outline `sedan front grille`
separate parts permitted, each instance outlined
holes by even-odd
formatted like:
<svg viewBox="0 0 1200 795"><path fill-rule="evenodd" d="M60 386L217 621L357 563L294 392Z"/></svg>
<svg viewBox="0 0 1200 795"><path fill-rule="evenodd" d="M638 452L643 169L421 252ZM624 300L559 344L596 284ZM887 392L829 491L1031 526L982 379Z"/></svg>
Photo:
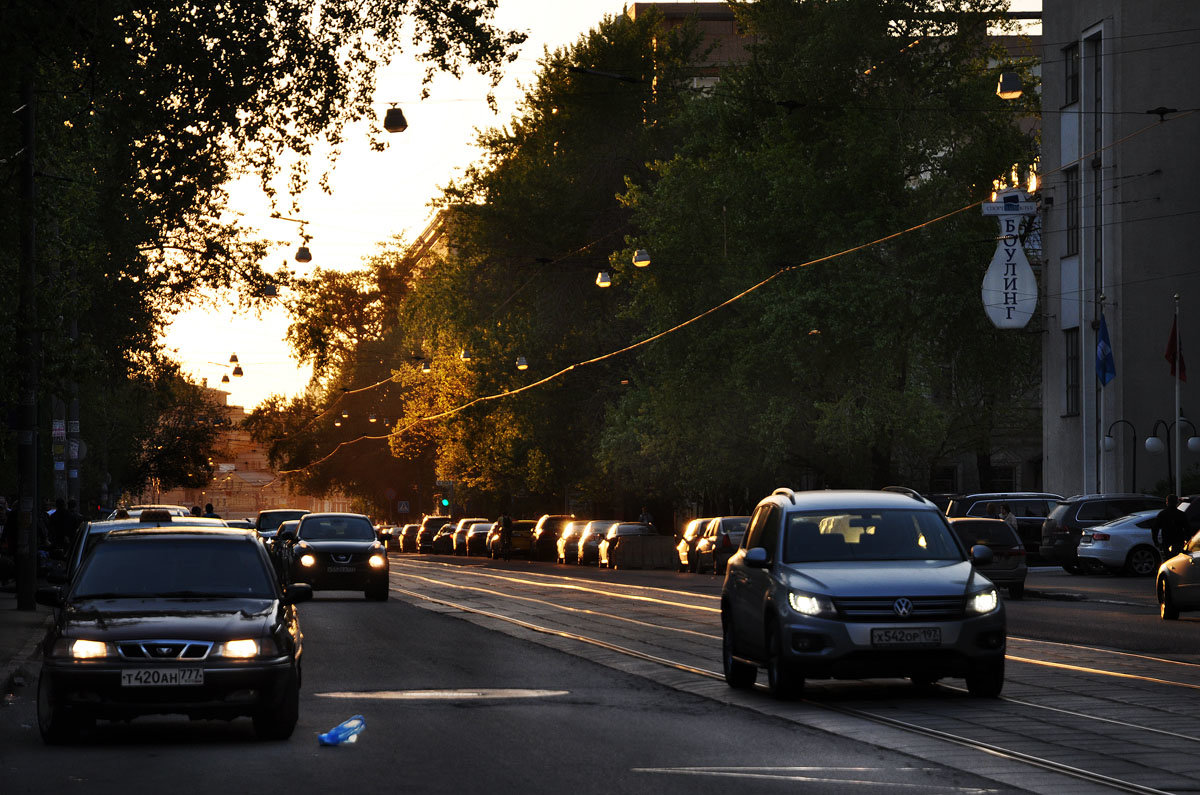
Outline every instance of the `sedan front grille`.
<svg viewBox="0 0 1200 795"><path fill-rule="evenodd" d="M961 620L966 615L966 599L961 596L933 597L926 596L912 597L894 597L842 597L833 599L839 614L844 620L852 622L919 622ZM902 603L898 612L897 603Z"/></svg>
<svg viewBox="0 0 1200 795"><path fill-rule="evenodd" d="M213 644L209 641L193 641L171 640L160 641L147 640L143 641L121 641L116 644L121 657L128 659L151 660L201 660L207 657Z"/></svg>

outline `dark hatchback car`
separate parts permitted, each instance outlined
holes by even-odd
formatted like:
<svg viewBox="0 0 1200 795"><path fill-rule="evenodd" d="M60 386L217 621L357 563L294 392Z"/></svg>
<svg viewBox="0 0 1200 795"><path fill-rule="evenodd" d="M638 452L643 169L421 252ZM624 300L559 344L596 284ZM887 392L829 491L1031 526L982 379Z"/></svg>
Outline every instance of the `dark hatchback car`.
<svg viewBox="0 0 1200 795"><path fill-rule="evenodd" d="M945 508L947 517L1000 518L1002 506L1008 506L1016 519L1018 535L1029 556L1038 557L1042 529L1045 519L1063 497L1057 494L1041 492L989 492L953 496Z"/></svg>
<svg viewBox="0 0 1200 795"><path fill-rule="evenodd" d="M986 565L976 565L976 569L981 572L996 585L1007 588L1009 597L1015 600L1022 599L1028 572L1028 565L1026 549L1017 534L1001 519L966 517L949 517L948 521L964 547L969 550L978 545L987 546L993 553L992 562Z"/></svg>
<svg viewBox="0 0 1200 795"><path fill-rule="evenodd" d="M389 593L389 564L385 546L377 539L374 527L366 515L346 513L309 513L301 518L295 532L283 530L275 543L284 545L281 553L288 582L306 582L314 589L335 590L361 590L369 600L385 601Z"/></svg>
<svg viewBox="0 0 1200 795"><path fill-rule="evenodd" d="M573 515L553 515L545 514L538 519L532 534L532 549L531 556L533 560L552 561L557 559L558 540L566 526L576 519Z"/></svg>
<svg viewBox="0 0 1200 795"><path fill-rule="evenodd" d="M255 521L255 529L264 540L268 541L268 549L280 526L283 522L298 520L309 512L302 509L271 509L260 511Z"/></svg>
<svg viewBox="0 0 1200 795"><path fill-rule="evenodd" d="M1078 561L1077 550L1080 537L1084 530L1139 511L1164 507L1162 498L1144 494L1089 494L1075 496L1059 501L1043 523L1039 549L1040 556L1044 559L1060 565L1069 573L1080 574L1086 570L1084 565Z"/></svg>
<svg viewBox="0 0 1200 795"><path fill-rule="evenodd" d="M98 542L68 587L39 587L36 601L57 608L55 621L42 642L42 664L37 697L38 726L46 743L67 742L98 719L126 720L149 714L182 714L194 719L230 719L249 715L261 739L287 739L298 721L302 637L295 605L312 597L309 586L297 583L284 590L273 575L265 550L254 532L232 529L178 527L113 530Z"/></svg>

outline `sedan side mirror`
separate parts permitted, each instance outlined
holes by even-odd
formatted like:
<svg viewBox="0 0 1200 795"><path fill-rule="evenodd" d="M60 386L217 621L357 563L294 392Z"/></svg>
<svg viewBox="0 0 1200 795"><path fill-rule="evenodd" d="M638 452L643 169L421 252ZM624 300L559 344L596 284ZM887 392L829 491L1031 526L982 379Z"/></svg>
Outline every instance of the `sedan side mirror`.
<svg viewBox="0 0 1200 795"><path fill-rule="evenodd" d="M991 565L994 561L994 555L989 546L979 544L971 547L971 557L972 563L976 566L986 566Z"/></svg>
<svg viewBox="0 0 1200 795"><path fill-rule="evenodd" d="M61 607L65 604L64 592L62 588L57 586L39 586L35 592L35 602L45 606L57 608Z"/></svg>
<svg viewBox="0 0 1200 795"><path fill-rule="evenodd" d="M767 549L760 547L755 547L746 552L743 560L747 566L755 568L768 568L769 564Z"/></svg>
<svg viewBox="0 0 1200 795"><path fill-rule="evenodd" d="M310 584L303 583L293 583L285 587L283 601L286 604L297 604L302 602L309 601L313 598L313 590Z"/></svg>

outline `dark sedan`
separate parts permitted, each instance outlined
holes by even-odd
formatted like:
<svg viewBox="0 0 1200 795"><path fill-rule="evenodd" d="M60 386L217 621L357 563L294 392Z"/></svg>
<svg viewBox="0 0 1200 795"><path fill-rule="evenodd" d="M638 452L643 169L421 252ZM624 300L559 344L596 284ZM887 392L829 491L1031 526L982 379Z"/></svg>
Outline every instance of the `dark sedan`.
<svg viewBox="0 0 1200 795"><path fill-rule="evenodd" d="M389 564L385 548L376 536L374 527L365 515L345 513L310 513L301 518L295 533L281 532L284 545L283 554L288 580L309 583L314 589L337 590L362 590L368 599L383 601L389 597Z"/></svg>
<svg viewBox="0 0 1200 795"><path fill-rule="evenodd" d="M98 543L67 588L48 586L37 591L37 602L57 608L55 622L43 639L37 710L40 733L47 743L67 742L98 719L125 720L148 714L182 714L194 719L230 719L249 715L260 739L287 739L298 721L302 639L295 604L312 598L311 588L301 583L282 590L260 541L253 532L230 529L179 527L113 530Z"/></svg>

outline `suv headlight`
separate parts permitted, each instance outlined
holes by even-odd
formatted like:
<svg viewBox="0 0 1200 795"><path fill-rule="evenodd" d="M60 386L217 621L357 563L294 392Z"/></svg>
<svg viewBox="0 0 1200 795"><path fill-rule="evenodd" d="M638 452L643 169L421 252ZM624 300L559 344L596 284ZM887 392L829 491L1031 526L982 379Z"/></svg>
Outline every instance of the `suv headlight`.
<svg viewBox="0 0 1200 795"><path fill-rule="evenodd" d="M383 568L386 564L386 558L380 554L373 554L369 559L369 565L373 568Z"/></svg>
<svg viewBox="0 0 1200 795"><path fill-rule="evenodd" d="M83 639L59 638L55 643L51 653L55 657L67 657L75 659L101 659L112 655L114 650L105 642Z"/></svg>
<svg viewBox="0 0 1200 795"><path fill-rule="evenodd" d="M300 561L301 565L305 567L312 567L315 563L315 557L311 554L305 554L301 556Z"/></svg>
<svg viewBox="0 0 1200 795"><path fill-rule="evenodd" d="M997 592L994 588L991 588L971 595L968 600L968 611L972 613L981 615L994 611L999 606L999 598Z"/></svg>
<svg viewBox="0 0 1200 795"><path fill-rule="evenodd" d="M791 608L798 613L809 616L821 616L834 615L836 610L830 598L826 596L813 595L791 590L788 595L788 601Z"/></svg>

